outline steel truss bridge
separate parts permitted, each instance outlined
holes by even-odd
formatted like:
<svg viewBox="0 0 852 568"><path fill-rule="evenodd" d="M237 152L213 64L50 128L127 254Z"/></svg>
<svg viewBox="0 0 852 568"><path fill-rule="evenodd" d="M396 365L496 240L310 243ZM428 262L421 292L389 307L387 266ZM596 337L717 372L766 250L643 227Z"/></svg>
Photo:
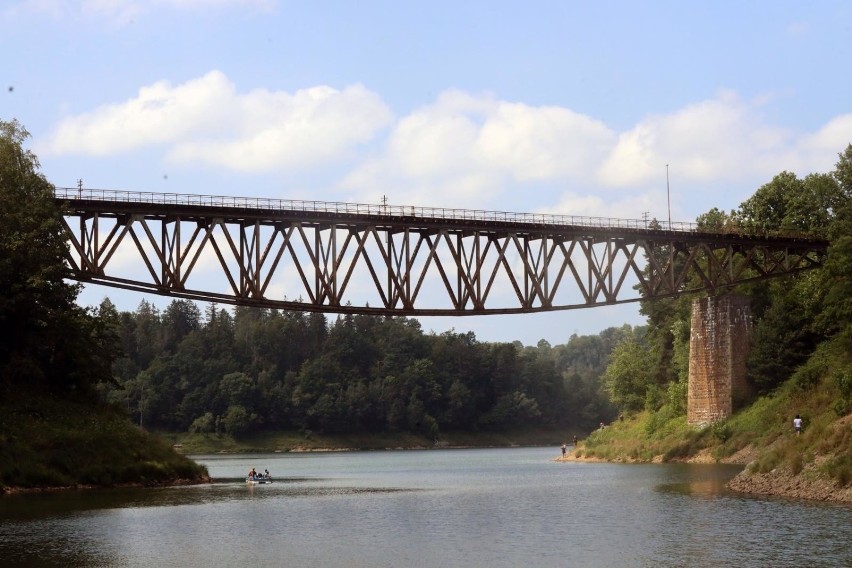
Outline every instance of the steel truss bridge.
<svg viewBox="0 0 852 568"><path fill-rule="evenodd" d="M702 291L720 291L742 283L780 276L822 266L828 244L825 240L785 236L759 236L701 232L690 223L652 223L648 221L489 211L70 188L56 188L55 197L64 210L63 222L69 244L68 262L73 280L195 300L291 310L416 316L505 314L585 308Z"/></svg>

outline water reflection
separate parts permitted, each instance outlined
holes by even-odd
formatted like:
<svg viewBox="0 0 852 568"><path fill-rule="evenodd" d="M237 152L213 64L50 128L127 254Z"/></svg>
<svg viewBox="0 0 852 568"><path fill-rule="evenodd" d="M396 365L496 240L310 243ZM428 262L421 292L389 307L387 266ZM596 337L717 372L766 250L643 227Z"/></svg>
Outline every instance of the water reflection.
<svg viewBox="0 0 852 568"><path fill-rule="evenodd" d="M661 483L656 486L660 492L676 493L701 498L714 499L725 496L735 495L725 487L728 480L741 471L742 467L735 465L707 464L672 464L669 468L668 478L673 480Z"/></svg>

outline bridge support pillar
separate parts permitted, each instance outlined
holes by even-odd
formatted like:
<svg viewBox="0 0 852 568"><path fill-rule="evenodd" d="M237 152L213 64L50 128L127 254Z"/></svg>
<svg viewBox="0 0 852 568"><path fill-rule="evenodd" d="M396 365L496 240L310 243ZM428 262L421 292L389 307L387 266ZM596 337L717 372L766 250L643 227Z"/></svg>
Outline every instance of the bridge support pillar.
<svg viewBox="0 0 852 568"><path fill-rule="evenodd" d="M735 403L747 396L749 388L746 379L746 362L751 338L752 324L749 300L745 296L733 295L694 299L692 305L688 389L687 422L693 425L707 425L726 419L731 415Z"/></svg>

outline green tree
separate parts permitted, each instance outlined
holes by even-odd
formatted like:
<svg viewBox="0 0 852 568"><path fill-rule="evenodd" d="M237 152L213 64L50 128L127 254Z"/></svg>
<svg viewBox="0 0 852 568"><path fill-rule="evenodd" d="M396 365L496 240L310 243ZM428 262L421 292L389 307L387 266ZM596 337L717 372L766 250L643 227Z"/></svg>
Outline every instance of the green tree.
<svg viewBox="0 0 852 568"><path fill-rule="evenodd" d="M237 436L247 432L253 427L253 421L256 417L248 412L242 405L230 406L222 419L225 432L229 434Z"/></svg>
<svg viewBox="0 0 852 568"><path fill-rule="evenodd" d="M64 389L88 388L100 382L112 380L111 362L117 355L117 339L110 325L74 303L80 288L64 281L68 269L65 263L67 248L60 210L55 203L53 187L39 171L39 162L32 152L22 147L30 134L16 121L8 122L0 121L0 250L0 329L4 338L0 343L0 384L7 386L39 385Z"/></svg>
<svg viewBox="0 0 852 568"><path fill-rule="evenodd" d="M194 420L190 426L188 431L191 433L213 433L215 430L215 420L211 412L206 412L206 413Z"/></svg>
<svg viewBox="0 0 852 568"><path fill-rule="evenodd" d="M735 216L742 225L751 232L787 232L825 235L835 212L847 200L835 175L827 174L811 174L802 179L790 172L784 171L777 175L768 183L760 187L751 197L741 204Z"/></svg>
<svg viewBox="0 0 852 568"><path fill-rule="evenodd" d="M633 337L628 337L616 346L612 353L611 358L603 377L605 387L615 405L625 411L640 411L644 406L649 387L655 383L653 375L653 361L652 356L646 347Z"/></svg>
<svg viewBox="0 0 852 568"><path fill-rule="evenodd" d="M176 350L180 341L192 332L201 329L200 312L196 304L192 300L176 299L171 302L167 307L162 316L164 336L164 345L165 349L172 352Z"/></svg>

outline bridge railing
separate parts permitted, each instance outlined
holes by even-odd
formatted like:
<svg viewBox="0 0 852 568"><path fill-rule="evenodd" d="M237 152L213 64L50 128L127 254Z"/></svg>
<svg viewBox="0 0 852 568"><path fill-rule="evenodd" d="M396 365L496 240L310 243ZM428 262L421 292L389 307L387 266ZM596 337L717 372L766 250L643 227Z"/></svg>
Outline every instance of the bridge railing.
<svg viewBox="0 0 852 568"><path fill-rule="evenodd" d="M520 223L547 225L563 225L588 227L646 229L651 228L652 221L643 219L632 219L499 211L357 203L227 196L149 192L122 190L56 187L55 194L57 199L107 201L154 204L204 206L281 211L332 213L398 217L412 217L433 219ZM697 230L696 223L658 221L657 228L683 232L693 232Z"/></svg>

